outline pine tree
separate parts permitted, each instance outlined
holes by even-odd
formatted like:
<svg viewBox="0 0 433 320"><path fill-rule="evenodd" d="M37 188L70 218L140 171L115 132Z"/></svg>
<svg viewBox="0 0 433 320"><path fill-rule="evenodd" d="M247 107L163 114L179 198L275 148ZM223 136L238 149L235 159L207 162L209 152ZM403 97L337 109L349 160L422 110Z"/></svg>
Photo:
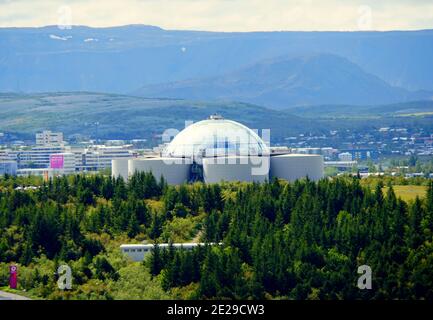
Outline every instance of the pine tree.
<svg viewBox="0 0 433 320"><path fill-rule="evenodd" d="M151 239L156 239L161 235L162 229L162 222L160 218L157 214L158 213L154 213L152 219L152 223L151 223L149 235Z"/></svg>
<svg viewBox="0 0 433 320"><path fill-rule="evenodd" d="M426 197L426 203L425 207L426 209L424 222L423 224L426 229L429 230L430 236L433 237L433 180L430 180L428 185Z"/></svg>
<svg viewBox="0 0 433 320"><path fill-rule="evenodd" d="M214 268L215 261L211 258L209 253L204 262L201 271L201 276L199 290L199 294L204 298L208 298L217 297L217 293L219 290L219 283L216 276Z"/></svg>
<svg viewBox="0 0 433 320"><path fill-rule="evenodd" d="M158 275L161 271L163 267L163 263L161 255L161 250L158 244L156 243L155 242L154 247L151 253L150 260L150 273L154 276Z"/></svg>
<svg viewBox="0 0 433 320"><path fill-rule="evenodd" d="M131 212L130 218L128 223L127 230L128 237L132 238L136 236L140 231L140 229L137 217L135 213L136 212Z"/></svg>
<svg viewBox="0 0 433 320"><path fill-rule="evenodd" d="M422 243L423 239L422 234L421 222L423 217L423 212L421 202L417 196L414 202L410 208L409 233L408 238L409 242L409 246L414 249L418 248Z"/></svg>

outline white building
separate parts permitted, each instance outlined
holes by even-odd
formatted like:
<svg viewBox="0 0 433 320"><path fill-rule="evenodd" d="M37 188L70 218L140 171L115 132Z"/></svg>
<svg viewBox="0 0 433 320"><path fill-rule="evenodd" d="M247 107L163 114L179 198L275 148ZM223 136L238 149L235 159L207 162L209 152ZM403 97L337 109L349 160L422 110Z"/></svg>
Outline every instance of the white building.
<svg viewBox="0 0 433 320"><path fill-rule="evenodd" d="M337 149L335 149L331 147L325 147L321 148L321 154L325 157L331 158L332 157L338 152Z"/></svg>
<svg viewBox="0 0 433 320"><path fill-rule="evenodd" d="M191 159L181 158L170 158L156 157L154 158L134 158L128 160L128 176L132 176L136 172L151 172L158 181L162 176L163 176L168 184L176 185L188 182L192 163ZM113 160L113 164L119 163L119 159ZM112 170L113 177L115 171Z"/></svg>
<svg viewBox="0 0 433 320"><path fill-rule="evenodd" d="M111 168L113 159L130 158L137 155L131 150L131 146L126 145L124 146L111 146L97 145L86 148L74 148L71 152L75 154L75 159L76 167L77 171L95 171L102 170L107 168Z"/></svg>
<svg viewBox="0 0 433 320"><path fill-rule="evenodd" d="M31 148L27 150L15 150L10 152L10 155L15 157L18 163L18 168L49 168L50 164L50 155L55 154L64 153L69 151L71 147L65 146L63 139L63 133L59 132L44 131L36 134L36 146Z"/></svg>
<svg viewBox="0 0 433 320"><path fill-rule="evenodd" d="M38 146L34 147L29 150L21 150L16 152L18 161L19 168L48 168L50 164L50 156L53 154L65 153L69 149L63 145L46 145L42 146Z"/></svg>
<svg viewBox="0 0 433 320"><path fill-rule="evenodd" d="M347 152L342 152L344 153L339 153L338 155L338 159L341 161L352 161L353 159L353 157L351 153Z"/></svg>
<svg viewBox="0 0 433 320"><path fill-rule="evenodd" d="M0 161L3 160L16 160L16 154L12 153L12 151L8 149L0 149Z"/></svg>
<svg viewBox="0 0 433 320"><path fill-rule="evenodd" d="M75 156L73 153L61 153L57 154L51 154L50 157L50 169L52 170L54 175L64 175L71 174L75 173L76 169Z"/></svg>
<svg viewBox="0 0 433 320"><path fill-rule="evenodd" d="M224 119L218 115L207 120L201 121L190 125L176 135L174 139L168 144L159 157L130 159L127 164L125 160L119 159L113 160L112 173L114 177L121 176L126 179L136 172L152 172L157 180L162 175L169 184L178 184L188 181L203 181L207 183L214 183L222 181L253 181L262 182L274 177L288 180L292 180L308 176L310 179L317 180L323 177L323 157L319 155L287 154L287 150L275 150L280 152L271 153L268 145L252 130L237 122Z"/></svg>
<svg viewBox="0 0 433 320"><path fill-rule="evenodd" d="M155 248L155 244L122 244L120 247L121 253L127 256L134 261L143 261L146 254L150 253ZM201 246L205 246L207 243L172 243L171 246L175 249L191 250L196 247ZM157 246L162 250L168 249L171 245L168 243L162 243ZM208 245L217 245L214 243L208 243ZM222 245L222 243L218 243L218 245Z"/></svg>
<svg viewBox="0 0 433 320"><path fill-rule="evenodd" d="M322 155L308 154L288 154L286 155L279 155L271 158L270 167L270 176L289 181L294 181L306 177L315 181L320 180L324 175L324 164Z"/></svg>
<svg viewBox="0 0 433 320"><path fill-rule="evenodd" d="M63 132L54 132L47 130L39 133L36 133L36 145L38 146L55 145L59 145L64 144L63 136Z"/></svg>
<svg viewBox="0 0 433 320"><path fill-rule="evenodd" d="M52 169L53 174L70 174L76 172L98 171L111 167L111 163L112 159L126 158L130 158L137 155L127 146L108 146L100 145L83 148L71 148L70 146L58 145L47 145L43 146L38 146L34 147L29 150L14 151L18 160L18 165L20 169L32 168L33 169ZM26 174L33 172L31 171L26 171ZM34 170L36 174L40 173Z"/></svg>

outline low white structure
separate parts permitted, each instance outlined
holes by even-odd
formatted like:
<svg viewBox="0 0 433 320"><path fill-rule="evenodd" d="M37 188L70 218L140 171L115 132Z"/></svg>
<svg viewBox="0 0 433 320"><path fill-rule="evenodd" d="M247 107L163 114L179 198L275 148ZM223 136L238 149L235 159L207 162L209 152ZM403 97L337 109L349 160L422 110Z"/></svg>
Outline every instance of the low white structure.
<svg viewBox="0 0 433 320"><path fill-rule="evenodd" d="M322 155L304 154L288 154L286 155L280 155L271 157L270 170L270 176L289 181L294 181L308 176L311 180L316 181L324 177L324 164Z"/></svg>
<svg viewBox="0 0 433 320"><path fill-rule="evenodd" d="M128 160L126 174L126 163L121 160L114 160L112 167L112 176L130 177L136 172L152 172L155 178L159 179L162 175L169 184L177 185L186 182L203 181L207 183L217 183L223 181L263 182L273 177L291 181L308 176L311 180L320 180L324 175L322 155L308 154L288 154L291 150L287 148L269 148L269 140L267 143L255 132L249 128L237 122L225 119L217 115L213 115L208 119L189 125L176 135L174 139L161 150L162 156L136 158ZM262 135L268 140L269 132L264 131Z"/></svg>
<svg viewBox="0 0 433 320"><path fill-rule="evenodd" d="M124 244L120 246L121 252L129 257L132 261L140 261L144 260L145 255L149 253L154 249L155 245L153 244ZM194 248L198 246L205 246L205 243L172 243L173 247L176 249L192 250ZM166 249L170 247L170 243L162 243L157 246L162 249ZM209 243L210 245L214 245L213 243Z"/></svg>
<svg viewBox="0 0 433 320"><path fill-rule="evenodd" d="M112 176L114 178L122 177L125 180L129 179L128 178L128 166L129 160L132 160L132 158L120 158L116 159L111 160Z"/></svg>
<svg viewBox="0 0 433 320"><path fill-rule="evenodd" d="M136 172L152 172L156 180L160 180L161 176L163 176L167 183L172 185L176 185L188 182L189 178L190 170L192 164L192 160L184 158L167 158L160 157L156 158L142 158L130 159L128 162L128 176L132 176Z"/></svg>
<svg viewBox="0 0 433 320"><path fill-rule="evenodd" d="M263 182L269 179L269 170L270 156L229 156L227 157L203 158L203 177L205 183L217 183L223 181L235 181L258 182Z"/></svg>

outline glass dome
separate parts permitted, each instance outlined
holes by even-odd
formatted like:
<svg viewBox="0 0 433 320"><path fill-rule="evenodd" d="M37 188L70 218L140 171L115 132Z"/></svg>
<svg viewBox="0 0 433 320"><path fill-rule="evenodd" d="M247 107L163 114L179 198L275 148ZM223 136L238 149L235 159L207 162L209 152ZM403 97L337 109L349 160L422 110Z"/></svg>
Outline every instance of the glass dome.
<svg viewBox="0 0 433 320"><path fill-rule="evenodd" d="M250 156L265 155L269 154L268 148L262 139L253 131L247 127L237 122L224 119L221 116L215 115L208 119L192 124L177 134L164 151L163 155L169 157L183 157L196 159L205 157L228 156L238 155L239 156Z"/></svg>

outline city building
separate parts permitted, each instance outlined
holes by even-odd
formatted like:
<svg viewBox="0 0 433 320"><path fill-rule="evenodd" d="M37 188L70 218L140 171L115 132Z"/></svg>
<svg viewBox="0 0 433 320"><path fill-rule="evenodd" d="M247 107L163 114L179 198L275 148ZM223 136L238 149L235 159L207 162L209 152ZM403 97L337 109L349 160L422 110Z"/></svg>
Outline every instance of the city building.
<svg viewBox="0 0 433 320"><path fill-rule="evenodd" d="M359 148L361 149L350 149L342 150L343 153L349 153L352 155L352 159L350 160L355 160L359 161L361 160L376 159L377 157L377 152L373 149L363 149Z"/></svg>
<svg viewBox="0 0 433 320"><path fill-rule="evenodd" d="M49 168L50 164L50 155L55 154L64 153L71 149L67 146L63 140L63 133L59 132L44 131L36 134L36 146L25 149L23 148L9 151L9 157L16 159L19 169L42 169Z"/></svg>
<svg viewBox="0 0 433 320"><path fill-rule="evenodd" d="M0 149L0 161L3 160L16 160L16 156L11 153L11 150L7 149Z"/></svg>
<svg viewBox="0 0 433 320"><path fill-rule="evenodd" d="M130 158L136 156L136 153L130 148L132 147L127 145L121 146L114 146L96 145L85 148L74 148L70 151L75 155L75 160L76 170L82 172L103 170L104 169L111 168L112 162L113 159L117 159Z"/></svg>
<svg viewBox="0 0 433 320"><path fill-rule="evenodd" d="M7 174L10 175L16 175L17 171L17 163L16 161L8 160L0 160L0 176Z"/></svg>
<svg viewBox="0 0 433 320"><path fill-rule="evenodd" d="M62 175L73 174L75 171L76 166L75 161L75 154L71 153L60 153L58 154L51 154L50 157L50 168L53 172L54 175Z"/></svg>
<svg viewBox="0 0 433 320"><path fill-rule="evenodd" d="M20 150L15 152L17 159L19 168L48 168L50 164L50 156L53 154L65 153L68 149L63 145L39 145L32 148L28 150Z"/></svg>
<svg viewBox="0 0 433 320"><path fill-rule="evenodd" d="M63 132L54 132L48 130L38 133L36 133L36 144L37 146L58 145L64 144L63 136Z"/></svg>
<svg viewBox="0 0 433 320"><path fill-rule="evenodd" d="M226 181L237 181L262 182L275 177L291 181L307 176L314 181L323 178L323 156L314 154L290 154L287 149L283 148L273 150L252 130L237 122L225 119L215 114L208 119L190 125L176 135L172 141L162 150L160 156L148 157L141 157L129 159L113 159L112 164L112 177L121 176L126 179L136 172L151 172L158 180L162 175L168 184L180 184L185 182L200 181L211 183Z"/></svg>
<svg viewBox="0 0 433 320"><path fill-rule="evenodd" d="M343 152L338 154L338 159L341 161L352 161L353 159L352 153L347 152Z"/></svg>
<svg viewBox="0 0 433 320"><path fill-rule="evenodd" d="M136 156L136 152L132 149L132 145L125 145L121 140L112 140L110 146L100 145L92 145L84 147L72 147L66 144L63 140L63 134L59 132L44 131L36 134L36 146L14 148L13 150L5 149L0 150L0 161L16 161L18 170L12 171L19 175L35 175L50 176L72 174L76 172L80 172L97 171L110 168L112 159L130 158Z"/></svg>

